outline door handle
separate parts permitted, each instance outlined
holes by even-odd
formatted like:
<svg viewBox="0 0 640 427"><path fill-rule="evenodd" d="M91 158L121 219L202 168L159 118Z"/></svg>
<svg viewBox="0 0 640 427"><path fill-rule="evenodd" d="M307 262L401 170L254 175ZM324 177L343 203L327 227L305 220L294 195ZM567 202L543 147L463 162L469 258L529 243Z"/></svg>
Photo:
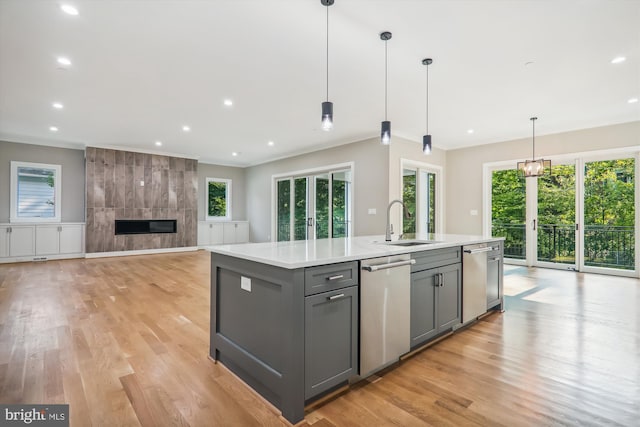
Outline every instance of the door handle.
<svg viewBox="0 0 640 427"><path fill-rule="evenodd" d="M579 231L579 225L577 222L575 225L575 230L578 231Z"/></svg>
<svg viewBox="0 0 640 427"><path fill-rule="evenodd" d="M533 231L534 231L538 228L536 227L537 225L537 221L535 218L532 222L533 226Z"/></svg>
<svg viewBox="0 0 640 427"><path fill-rule="evenodd" d="M342 298L346 295L343 293L335 295L326 298L329 300L335 300L341 298Z"/></svg>
<svg viewBox="0 0 640 427"><path fill-rule="evenodd" d="M313 219L314 218L311 217L307 218L307 225L308 227L312 227L313 225Z"/></svg>

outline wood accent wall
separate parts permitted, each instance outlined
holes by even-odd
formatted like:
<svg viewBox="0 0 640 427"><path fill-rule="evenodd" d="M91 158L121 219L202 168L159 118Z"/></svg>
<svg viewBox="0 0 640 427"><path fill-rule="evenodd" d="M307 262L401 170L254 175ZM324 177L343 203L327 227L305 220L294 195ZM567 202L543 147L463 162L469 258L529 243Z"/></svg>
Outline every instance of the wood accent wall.
<svg viewBox="0 0 640 427"><path fill-rule="evenodd" d="M85 155L86 160L86 253L185 247L197 246L197 193L198 187L197 160L100 148L87 147ZM115 219L177 219L177 234L115 235Z"/></svg>

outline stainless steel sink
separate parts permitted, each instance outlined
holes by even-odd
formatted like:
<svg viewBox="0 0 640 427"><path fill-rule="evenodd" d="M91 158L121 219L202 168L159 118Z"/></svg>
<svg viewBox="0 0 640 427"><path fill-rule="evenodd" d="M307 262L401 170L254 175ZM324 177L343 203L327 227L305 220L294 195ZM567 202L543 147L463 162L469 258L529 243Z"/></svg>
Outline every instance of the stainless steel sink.
<svg viewBox="0 0 640 427"><path fill-rule="evenodd" d="M376 242L379 243L394 246L408 247L412 246L427 245L429 244L440 243L436 241L412 240L411 240L409 241L404 241L382 242Z"/></svg>

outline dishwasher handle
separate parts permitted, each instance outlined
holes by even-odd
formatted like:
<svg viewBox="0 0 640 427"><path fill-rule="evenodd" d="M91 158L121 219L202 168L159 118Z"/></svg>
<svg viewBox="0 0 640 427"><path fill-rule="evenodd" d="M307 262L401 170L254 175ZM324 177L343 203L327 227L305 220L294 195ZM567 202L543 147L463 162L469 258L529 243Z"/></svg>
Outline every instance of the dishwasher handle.
<svg viewBox="0 0 640 427"><path fill-rule="evenodd" d="M414 258L410 260L400 261L396 262L392 262L384 264L372 265L362 265L362 269L371 272L398 267L415 264L416 262Z"/></svg>
<svg viewBox="0 0 640 427"><path fill-rule="evenodd" d="M475 254L487 252L494 250L492 247L482 247L484 248L470 249L465 249L464 252L468 254Z"/></svg>

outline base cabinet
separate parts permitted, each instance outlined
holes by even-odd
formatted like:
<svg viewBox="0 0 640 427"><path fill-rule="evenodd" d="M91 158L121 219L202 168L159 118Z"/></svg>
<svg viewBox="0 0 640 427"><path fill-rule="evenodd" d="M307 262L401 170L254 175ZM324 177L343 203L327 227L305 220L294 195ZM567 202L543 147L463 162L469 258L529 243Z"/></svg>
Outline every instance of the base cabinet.
<svg viewBox="0 0 640 427"><path fill-rule="evenodd" d="M33 256L35 253L35 230L33 226L17 226L13 225L8 227L9 242L8 255L10 257L20 257Z"/></svg>
<svg viewBox="0 0 640 427"><path fill-rule="evenodd" d="M353 286L305 297L305 399L309 399L346 381L357 374L358 312L358 286Z"/></svg>
<svg viewBox="0 0 640 427"><path fill-rule="evenodd" d="M461 264L457 263L450 265L418 272L411 275L411 291L410 324L411 348L421 345L433 337L453 327L461 322Z"/></svg>
<svg viewBox="0 0 640 427"><path fill-rule="evenodd" d="M8 262L27 261L47 259L68 258L76 256L81 256L84 252L84 224L78 223L60 224L6 225L0 226L0 262Z"/></svg>
<svg viewBox="0 0 640 427"><path fill-rule="evenodd" d="M204 246L226 244L245 243L249 242L249 223L246 221L221 222L201 221L198 224L198 246Z"/></svg>

